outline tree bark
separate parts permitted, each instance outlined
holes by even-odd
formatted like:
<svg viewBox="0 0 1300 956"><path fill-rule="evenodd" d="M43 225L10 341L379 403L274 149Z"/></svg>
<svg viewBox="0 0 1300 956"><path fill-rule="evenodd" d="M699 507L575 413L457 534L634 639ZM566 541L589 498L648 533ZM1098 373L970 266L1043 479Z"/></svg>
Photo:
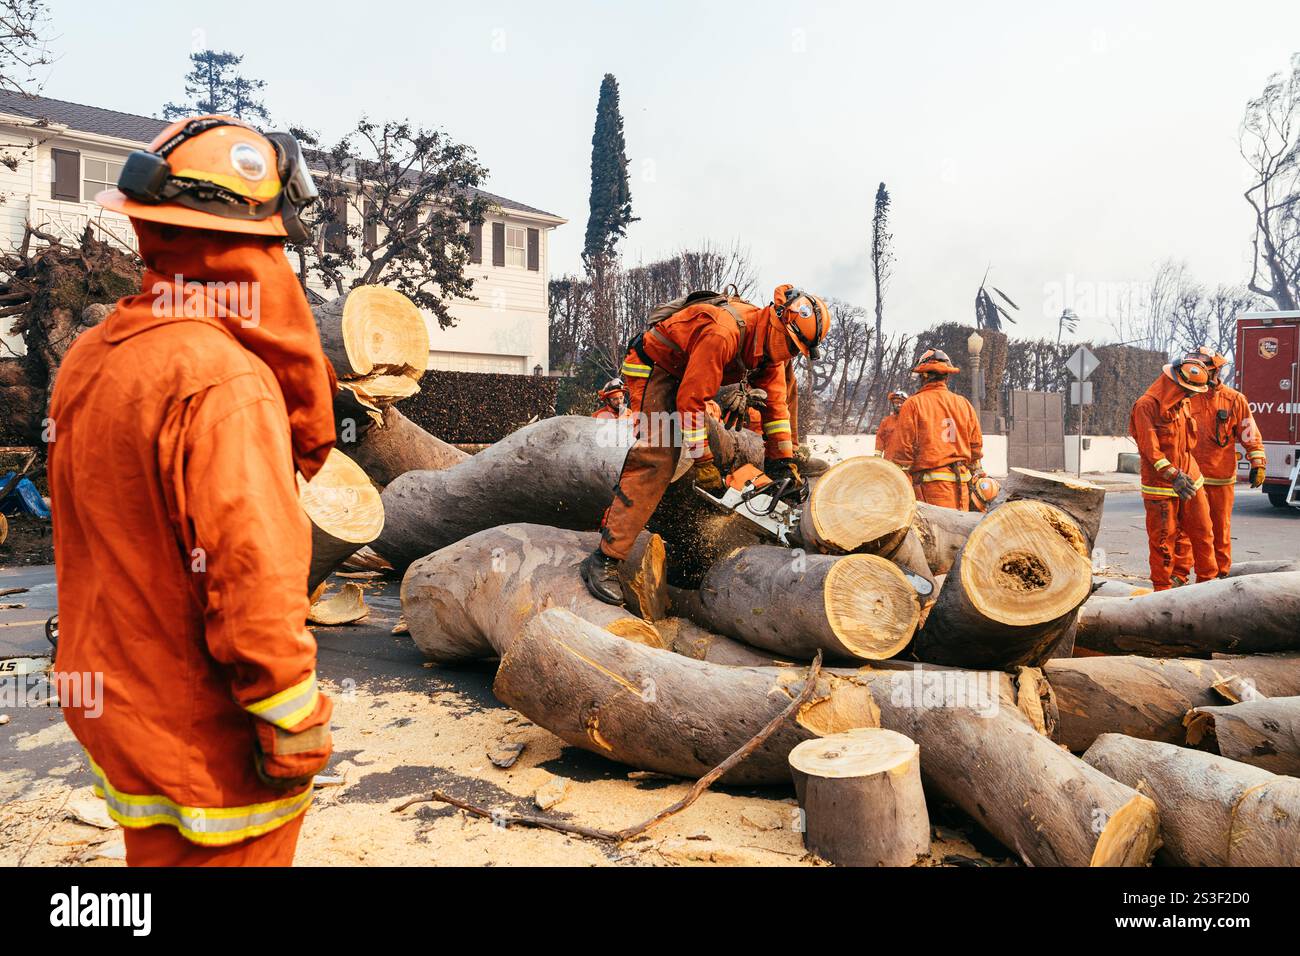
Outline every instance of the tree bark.
<svg viewBox="0 0 1300 956"><path fill-rule="evenodd" d="M387 287L366 285L357 287L330 301L313 308L322 347L340 379L370 376L376 374L409 374L417 380L427 367L429 347L427 327L419 309L403 294Z"/></svg>
<svg viewBox="0 0 1300 956"><path fill-rule="evenodd" d="M1213 653L1259 653L1300 649L1300 572L1256 574L1212 581L1131 598L1104 598L1087 602L1079 613L1078 646L1111 654L1133 653L1156 657L1198 656Z"/></svg>
<svg viewBox="0 0 1300 956"><path fill-rule="evenodd" d="M791 665L792 661L781 661L740 641L706 630L685 617L669 617L655 624L665 643L673 652L692 659L730 666L764 666Z"/></svg>
<svg viewBox="0 0 1300 956"><path fill-rule="evenodd" d="M1090 768L1040 734L1018 708L1014 683L1006 674L910 668L823 671L816 698L724 780L733 784L772 785L789 781L788 754L799 742L850 729L883 725L913 738L923 750L923 777L1010 848L1035 865L1143 865L1154 850L1158 821L1152 802ZM791 668L733 667L711 664L612 637L562 608L553 608L531 620L503 658L493 689L499 699L573 745L632 766L691 778L704 774L742 744L798 693L806 671Z"/></svg>
<svg viewBox="0 0 1300 956"><path fill-rule="evenodd" d="M791 751L789 761L798 803L803 812L803 843L808 850L837 866L910 866L930 851L930 826L921 780L919 747L904 735L880 728L860 728L800 744Z"/></svg>
<svg viewBox="0 0 1300 956"><path fill-rule="evenodd" d="M702 625L785 658L810 660L820 648L828 658L872 660L892 657L908 644L918 624L919 604L915 590L894 563L877 556L860 554L840 557L797 552L778 547L758 546L738 550L712 565L699 590Z"/></svg>
<svg viewBox="0 0 1300 956"><path fill-rule="evenodd" d="M1258 693L1270 696L1300 696L1300 654L1234 656L1210 660L1190 659L1153 659L1131 656L1114 656L1051 660L1045 663L1042 670L1054 693L1059 717L1058 741L1073 752L1086 750L1099 735L1112 732L1170 743L1184 742L1183 717L1193 708L1221 703L1214 685L1234 677L1249 681Z"/></svg>
<svg viewBox="0 0 1300 956"><path fill-rule="evenodd" d="M403 415L396 407L389 405L382 412L383 418L382 425L365 420L353 443L341 446L377 484L386 485L408 471L438 471L468 460L470 455L430 434Z"/></svg>
<svg viewBox="0 0 1300 956"><path fill-rule="evenodd" d="M966 540L983 515L977 512L963 512L918 501L913 528L920 541L926 561L934 575L945 575L949 573Z"/></svg>
<svg viewBox="0 0 1300 956"><path fill-rule="evenodd" d="M312 556L307 589L310 593L343 562L361 547L374 541L384 526L384 509L379 495L364 472L342 452L332 448L323 467L309 483L298 475L299 500L312 524Z"/></svg>
<svg viewBox="0 0 1300 956"><path fill-rule="evenodd" d="M1300 828L1300 781L1217 756L1164 743L1140 740L1118 734L1104 734L1088 750L1083 760L1117 780L1150 793L1159 808L1163 845L1160 862L1183 866L1300 866Z"/></svg>
<svg viewBox="0 0 1300 956"><path fill-rule="evenodd" d="M627 639L659 647L664 643L655 627L623 609L603 603L589 594L577 568L599 543L599 533L568 531L528 524L514 524L488 529L445 547L413 563L403 577L400 593L403 613L413 640L426 657L442 665L504 654L529 619L549 607L563 606L590 623ZM649 543L649 536L643 536L642 547Z"/></svg>
<svg viewBox="0 0 1300 956"><path fill-rule="evenodd" d="M918 660L945 665L1001 668L1042 663L1073 624L1078 608L1088 596L1091 583L1090 547L1084 532L1062 510L1040 501L1020 500L1004 503L982 518L967 540L916 638L913 653Z"/></svg>
<svg viewBox="0 0 1300 956"><path fill-rule="evenodd" d="M1185 716L1186 743L1233 760L1248 764L1278 774L1300 778L1300 695L1253 700L1227 705L1198 706Z"/></svg>

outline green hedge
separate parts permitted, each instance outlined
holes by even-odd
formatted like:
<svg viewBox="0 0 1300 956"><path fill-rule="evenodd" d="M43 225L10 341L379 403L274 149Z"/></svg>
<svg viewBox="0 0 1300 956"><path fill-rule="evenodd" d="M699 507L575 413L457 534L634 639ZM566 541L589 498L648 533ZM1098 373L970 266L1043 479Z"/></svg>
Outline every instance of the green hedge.
<svg viewBox="0 0 1300 956"><path fill-rule="evenodd" d="M473 444L494 442L517 430L532 419L554 416L561 379L539 376L430 370L421 378L419 394L401 402L398 407L404 415L440 439L453 443Z"/></svg>

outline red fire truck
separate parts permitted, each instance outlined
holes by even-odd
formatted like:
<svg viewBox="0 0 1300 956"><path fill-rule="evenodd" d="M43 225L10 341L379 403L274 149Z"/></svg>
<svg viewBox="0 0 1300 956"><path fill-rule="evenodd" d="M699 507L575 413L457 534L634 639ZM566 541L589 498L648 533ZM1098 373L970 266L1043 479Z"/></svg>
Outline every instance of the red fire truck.
<svg viewBox="0 0 1300 956"><path fill-rule="evenodd" d="M1262 435L1267 455L1266 481L1262 489L1276 507L1300 506L1300 489L1296 488L1300 457L1300 384L1297 380L1300 357L1300 311L1246 313L1238 318L1235 351L1234 386L1246 395L1252 415ZM1246 461L1239 462L1239 477L1245 477Z"/></svg>

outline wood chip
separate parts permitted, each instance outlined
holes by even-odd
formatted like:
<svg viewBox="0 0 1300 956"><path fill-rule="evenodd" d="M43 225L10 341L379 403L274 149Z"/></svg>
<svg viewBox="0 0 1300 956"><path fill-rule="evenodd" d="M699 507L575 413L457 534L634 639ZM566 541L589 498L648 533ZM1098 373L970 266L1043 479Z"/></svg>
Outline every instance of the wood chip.
<svg viewBox="0 0 1300 956"><path fill-rule="evenodd" d="M549 810L561 802L567 795L570 781L564 777L553 776L534 793L534 803L540 810Z"/></svg>
<svg viewBox="0 0 1300 956"><path fill-rule="evenodd" d="M493 765L502 769L508 769L513 766L525 749L526 745L521 742L499 741L493 749L489 750L487 756Z"/></svg>

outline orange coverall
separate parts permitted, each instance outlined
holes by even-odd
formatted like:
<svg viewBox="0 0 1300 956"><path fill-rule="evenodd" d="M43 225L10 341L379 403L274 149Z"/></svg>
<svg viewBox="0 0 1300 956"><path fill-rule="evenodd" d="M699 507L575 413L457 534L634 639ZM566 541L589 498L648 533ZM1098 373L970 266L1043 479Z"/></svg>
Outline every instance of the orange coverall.
<svg viewBox="0 0 1300 956"><path fill-rule="evenodd" d="M146 270L141 294L125 298L102 324L84 333L67 353L54 390L49 466L60 618L56 673L102 675L102 693L59 694L66 721L86 751L109 814L125 828L128 865L291 864L298 821L311 801L311 784L285 785L322 767L329 754L330 700L316 689L316 643L305 627L311 530L298 498L294 466L312 476L333 445L333 377L298 282L277 240L135 222ZM188 282L258 282L261 313L251 325L204 300L200 310L158 307L168 287L182 300L174 275ZM259 770L285 783L263 783Z"/></svg>
<svg viewBox="0 0 1300 956"><path fill-rule="evenodd" d="M875 438L875 451L888 460L893 460L895 453L892 444L895 439L899 417L896 409L883 417L876 431Z"/></svg>
<svg viewBox="0 0 1300 956"><path fill-rule="evenodd" d="M1130 417L1130 435L1135 439L1141 462L1141 491L1144 501L1149 547L1149 564L1153 588L1158 591L1171 588L1176 568L1195 565L1197 581L1205 581L1217 576L1208 502L1203 489L1204 480L1192 452L1197 443L1197 426L1190 410L1186 392L1163 373L1136 402ZM1183 472L1194 481L1197 489L1195 496L1185 502L1179 499L1169 480L1160 474L1171 465Z"/></svg>
<svg viewBox="0 0 1300 956"><path fill-rule="evenodd" d="M636 416L637 441L628 453L611 502L602 522L602 549L607 556L623 559L657 507L670 482L681 448L698 463L711 461L706 422L707 408L721 385L738 382L748 374L751 385L766 390L767 400L761 415L766 457L771 460L793 458L793 442L786 393L786 366L790 357L787 334L771 317L771 310L737 300L730 303L745 323L744 337L734 317L724 308L700 304L690 306L653 326L627 354L620 374L629 388L631 409Z"/></svg>
<svg viewBox="0 0 1300 956"><path fill-rule="evenodd" d="M897 414L898 420L891 440L895 463L910 473L917 499L929 503L964 511L969 509L970 464L982 459L982 432L973 407L967 399L950 391L945 380L928 382L906 400Z"/></svg>
<svg viewBox="0 0 1300 956"><path fill-rule="evenodd" d="M598 419L621 419L630 418L633 414L629 405L625 405L617 412L607 404L604 404L594 412L592 417Z"/></svg>
<svg viewBox="0 0 1300 956"><path fill-rule="evenodd" d="M1252 467L1265 464L1266 456L1261 435L1253 420L1246 397L1240 392L1224 384L1212 384L1209 391L1191 396L1188 404L1197 429L1197 441L1193 454L1204 478L1204 490L1209 508L1218 575L1223 578L1231 568L1231 518L1237 478L1237 443L1246 449ZM1181 563L1176 560L1174 573L1185 580L1191 572L1191 562ZM1191 547L1184 547L1180 536L1179 554L1190 556Z"/></svg>

